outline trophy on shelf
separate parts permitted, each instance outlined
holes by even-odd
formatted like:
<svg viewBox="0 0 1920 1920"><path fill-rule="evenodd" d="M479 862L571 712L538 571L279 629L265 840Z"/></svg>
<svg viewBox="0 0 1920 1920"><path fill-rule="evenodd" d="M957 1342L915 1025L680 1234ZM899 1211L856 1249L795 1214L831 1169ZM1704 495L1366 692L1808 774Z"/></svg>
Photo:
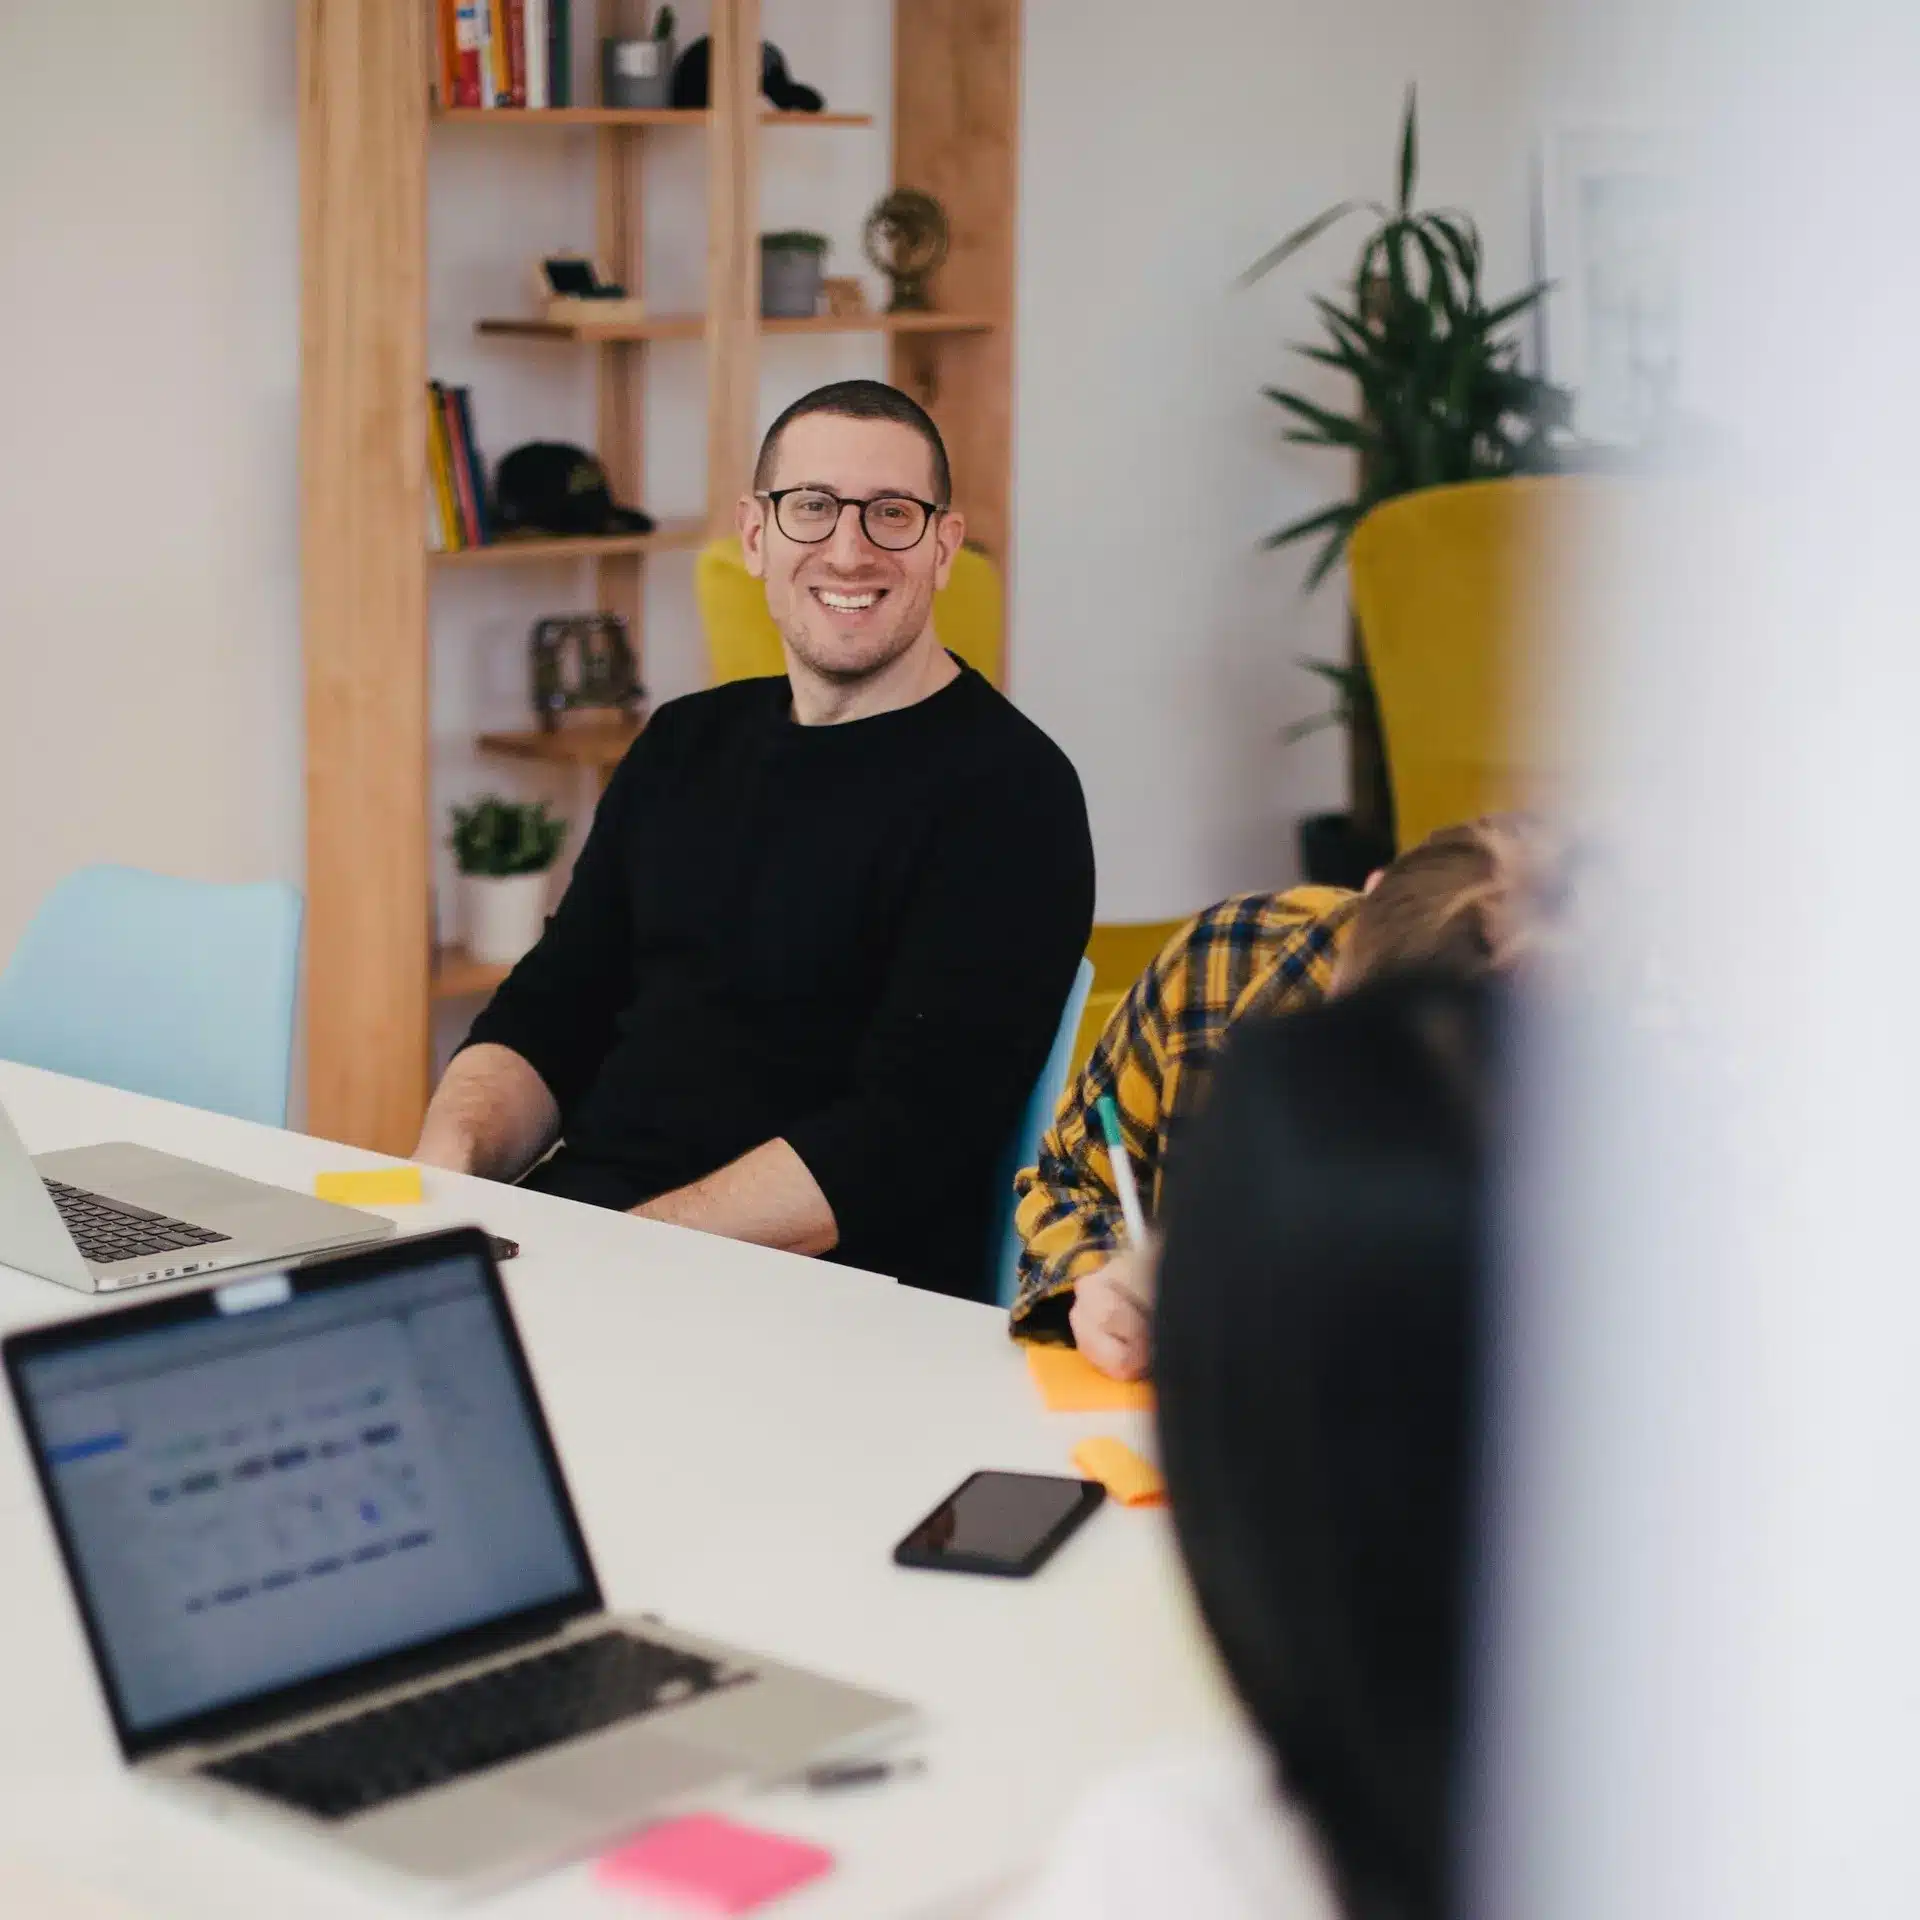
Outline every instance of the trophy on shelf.
<svg viewBox="0 0 1920 1920"><path fill-rule="evenodd" d="M940 202L928 193L909 187L898 187L889 192L870 212L864 227L864 248L870 263L892 283L893 290L887 311L893 313L929 311L928 282L948 256L950 236L948 217Z"/></svg>
<svg viewBox="0 0 1920 1920"><path fill-rule="evenodd" d="M541 731L556 732L568 715L602 711L631 722L645 698L624 620L615 614L603 612L544 618L535 624L530 641L532 705Z"/></svg>

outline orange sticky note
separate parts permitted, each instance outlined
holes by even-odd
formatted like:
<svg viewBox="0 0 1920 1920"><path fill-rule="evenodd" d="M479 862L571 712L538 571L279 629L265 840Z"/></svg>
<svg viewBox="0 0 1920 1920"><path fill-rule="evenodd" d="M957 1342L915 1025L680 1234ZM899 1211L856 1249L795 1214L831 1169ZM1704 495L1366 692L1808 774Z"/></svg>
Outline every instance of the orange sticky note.
<svg viewBox="0 0 1920 1920"><path fill-rule="evenodd" d="M1117 1438L1101 1436L1082 1441L1071 1453L1071 1462L1087 1477L1103 1484L1112 1498L1126 1506L1160 1505L1165 1503L1165 1485L1158 1468Z"/></svg>
<svg viewBox="0 0 1920 1920"><path fill-rule="evenodd" d="M1095 1368L1077 1349L1057 1346L1029 1345L1026 1349L1028 1366L1048 1410L1059 1412L1089 1412L1119 1410L1151 1411L1155 1404L1154 1391L1149 1381L1125 1382L1112 1379Z"/></svg>
<svg viewBox="0 0 1920 1920"><path fill-rule="evenodd" d="M317 1198L339 1204L378 1207L418 1204L424 1199L420 1169L416 1165L322 1173L315 1176L314 1189Z"/></svg>

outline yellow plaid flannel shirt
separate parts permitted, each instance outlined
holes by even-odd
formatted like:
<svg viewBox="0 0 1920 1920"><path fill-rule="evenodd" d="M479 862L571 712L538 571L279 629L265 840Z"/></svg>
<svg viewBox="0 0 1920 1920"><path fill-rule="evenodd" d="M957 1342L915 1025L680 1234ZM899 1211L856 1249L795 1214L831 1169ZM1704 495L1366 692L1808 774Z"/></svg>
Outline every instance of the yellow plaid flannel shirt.
<svg viewBox="0 0 1920 1920"><path fill-rule="evenodd" d="M1041 1142L1038 1164L1016 1176L1016 1222L1023 1245L1010 1330L1022 1339L1071 1340L1068 1319L1076 1279L1113 1257L1125 1236L1108 1150L1092 1114L1100 1097L1114 1096L1137 1185L1149 1214L1156 1214L1170 1137L1188 1114L1231 1023L1252 1008L1278 1012L1315 1004L1325 997L1347 920L1359 896L1334 887L1299 887L1283 893L1239 895L1208 909L1176 934L1113 1015Z"/></svg>

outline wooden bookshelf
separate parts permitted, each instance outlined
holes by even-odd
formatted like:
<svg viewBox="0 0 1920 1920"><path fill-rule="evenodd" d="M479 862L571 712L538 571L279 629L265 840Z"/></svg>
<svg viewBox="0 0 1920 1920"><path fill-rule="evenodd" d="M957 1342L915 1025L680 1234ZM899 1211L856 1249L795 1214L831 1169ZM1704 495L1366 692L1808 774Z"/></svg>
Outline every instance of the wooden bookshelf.
<svg viewBox="0 0 1920 1920"><path fill-rule="evenodd" d="M484 319L476 323L476 332L484 336L582 343L621 343L705 338L707 323L704 315L662 314L634 323L601 326L550 322L538 319ZM991 315L926 312L904 312L841 316L825 315L759 319L759 331L769 336L873 332L888 334L958 334L990 331L997 323Z"/></svg>
<svg viewBox="0 0 1920 1920"><path fill-rule="evenodd" d="M772 112L759 95L760 0L710 0L712 105L704 109L440 110L430 98L435 49L431 0L297 0L302 224L301 567L306 729L308 1128L326 1137L399 1154L410 1150L426 1103L434 1004L489 993L507 970L479 967L457 948L434 953L426 909L439 824L430 817L429 598L433 582L471 571L591 561L596 603L626 619L644 667L644 572L729 527L756 450L762 359L777 370L787 335L866 334L886 340L888 377L927 404L946 436L970 535L1005 565L1009 533L1013 283L1021 0L893 0L891 179L935 193L951 217L952 249L931 290L938 313L763 321L759 315L759 181L768 139L784 154L789 129L872 128L870 112ZM594 177L593 253L613 277L644 298L641 228L647 155L672 128L697 130L707 149L704 308L602 333L513 320L479 320L482 342L569 341L623 347L594 355L595 445L617 499L648 505L644 424L649 341L701 341L707 382L707 473L701 517L642 536L509 542L437 556L425 552L428 150L437 135L467 143L475 129L571 131ZM577 726L549 736L530 728L482 735L482 752L608 772L632 734ZM499 254L517 270L551 235L501 232ZM595 34L594 8L575 4L576 34Z"/></svg>
<svg viewBox="0 0 1920 1920"><path fill-rule="evenodd" d="M697 549L708 535L704 522L669 522L650 533L583 537L507 537L479 547L433 553L431 560L436 567L469 568L597 560L639 556L657 552Z"/></svg>

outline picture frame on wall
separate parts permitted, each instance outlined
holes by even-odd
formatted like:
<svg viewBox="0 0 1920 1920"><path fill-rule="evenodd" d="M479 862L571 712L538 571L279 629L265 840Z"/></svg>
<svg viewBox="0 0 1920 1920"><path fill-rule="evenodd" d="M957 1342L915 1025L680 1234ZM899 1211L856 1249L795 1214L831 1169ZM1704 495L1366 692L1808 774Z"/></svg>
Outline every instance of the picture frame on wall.
<svg viewBox="0 0 1920 1920"><path fill-rule="evenodd" d="M1670 438L1678 425L1685 387L1683 282L1688 199L1677 135L1648 127L1590 127L1551 129L1540 138L1536 174L1536 274L1554 285L1537 312L1537 356L1544 376L1574 391L1576 433L1588 443L1624 448L1647 448Z"/></svg>

